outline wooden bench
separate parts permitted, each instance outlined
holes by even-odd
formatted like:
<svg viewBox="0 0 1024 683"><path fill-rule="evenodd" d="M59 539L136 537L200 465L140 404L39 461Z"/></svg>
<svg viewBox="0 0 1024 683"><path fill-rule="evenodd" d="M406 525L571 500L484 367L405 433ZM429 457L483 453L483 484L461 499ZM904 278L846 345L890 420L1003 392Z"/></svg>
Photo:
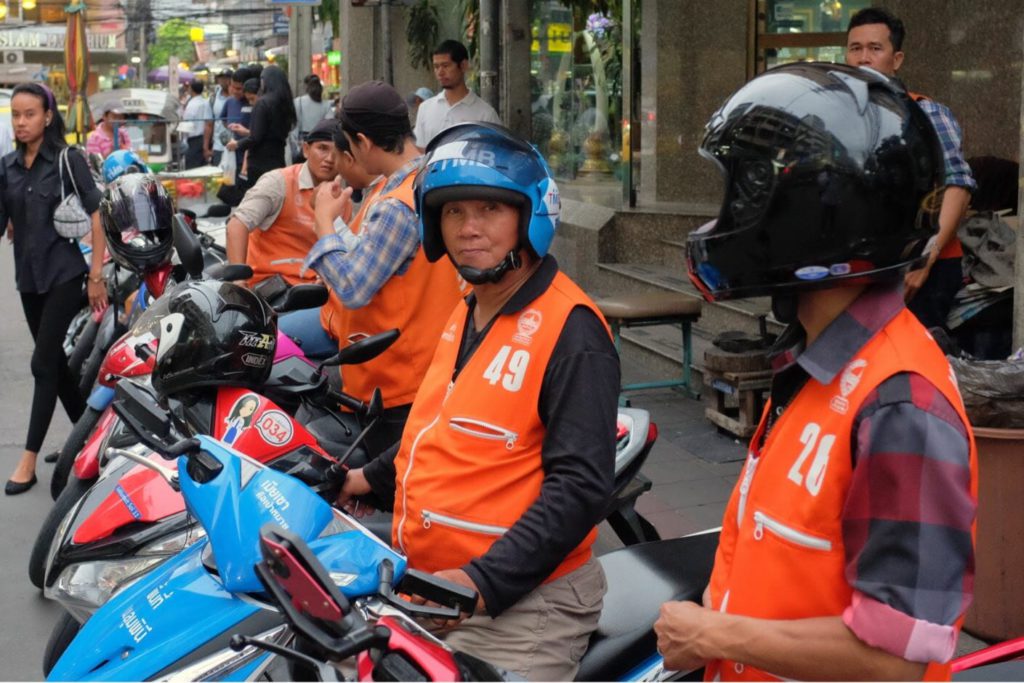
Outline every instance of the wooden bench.
<svg viewBox="0 0 1024 683"><path fill-rule="evenodd" d="M765 405L765 394L771 388L772 373L766 351L754 351L739 353L730 353L716 348L705 351L704 386L710 390L710 404L705 410L705 417L722 430L744 439L752 436L758 424ZM730 398L736 398L737 407L728 406Z"/></svg>
<svg viewBox="0 0 1024 683"><path fill-rule="evenodd" d="M626 384L621 387L622 393L657 388L675 388L683 391L693 398L699 398L699 393L694 390L691 383L692 345L691 325L699 319L701 314L701 302L691 297L671 292L649 294L626 295L603 298L595 302L611 328L616 349L621 353L621 328L663 325L679 325L682 337L681 377L674 379ZM620 403L625 403L625 397L620 395Z"/></svg>

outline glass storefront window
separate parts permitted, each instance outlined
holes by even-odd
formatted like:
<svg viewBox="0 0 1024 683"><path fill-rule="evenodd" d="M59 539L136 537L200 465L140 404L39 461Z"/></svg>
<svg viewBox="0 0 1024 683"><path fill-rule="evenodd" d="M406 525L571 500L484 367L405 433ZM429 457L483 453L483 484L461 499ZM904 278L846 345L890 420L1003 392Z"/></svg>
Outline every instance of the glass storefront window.
<svg viewBox="0 0 1024 683"><path fill-rule="evenodd" d="M755 72L759 73L772 67L797 61L814 61L843 62L844 56L846 27L851 17L857 12L872 5L872 0L750 0L756 3L757 23L757 43Z"/></svg>
<svg viewBox="0 0 1024 683"><path fill-rule="evenodd" d="M540 0L533 3L531 60L532 140L544 154L558 179L572 181L572 188L586 192L606 193L617 202L621 202L622 146L622 50L621 17L576 13L559 0Z"/></svg>

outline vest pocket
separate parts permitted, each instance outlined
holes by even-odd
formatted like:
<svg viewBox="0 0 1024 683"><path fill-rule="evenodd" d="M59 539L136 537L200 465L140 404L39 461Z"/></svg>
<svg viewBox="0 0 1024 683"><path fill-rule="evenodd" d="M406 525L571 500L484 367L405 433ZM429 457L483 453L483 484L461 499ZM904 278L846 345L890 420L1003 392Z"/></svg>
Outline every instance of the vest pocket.
<svg viewBox="0 0 1024 683"><path fill-rule="evenodd" d="M478 438L495 441L504 441L506 449L511 450L519 435L515 432L477 419L465 417L452 417L449 421L449 427L455 431Z"/></svg>
<svg viewBox="0 0 1024 683"><path fill-rule="evenodd" d="M762 541L766 532L799 547L827 552L832 550L832 544L830 540L813 535L786 525L758 510L754 512L753 519L755 525L753 534L756 541Z"/></svg>
<svg viewBox="0 0 1024 683"><path fill-rule="evenodd" d="M488 535L500 536L508 531L508 527L474 522L462 519L448 515L424 509L421 514L424 529L428 529L434 524L457 529L467 531Z"/></svg>

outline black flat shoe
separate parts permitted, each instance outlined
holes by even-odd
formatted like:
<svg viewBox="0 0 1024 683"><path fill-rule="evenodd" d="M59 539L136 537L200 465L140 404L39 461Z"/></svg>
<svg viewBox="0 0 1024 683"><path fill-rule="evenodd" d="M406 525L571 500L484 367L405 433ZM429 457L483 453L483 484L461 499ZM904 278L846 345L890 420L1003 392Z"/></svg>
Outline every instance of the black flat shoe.
<svg viewBox="0 0 1024 683"><path fill-rule="evenodd" d="M32 488L37 482L37 478L34 474L30 480L26 482L16 482L9 480L6 482L5 491L5 495L17 495L25 492Z"/></svg>
<svg viewBox="0 0 1024 683"><path fill-rule="evenodd" d="M57 462L60 454L59 451L54 451L44 456L43 460L46 463L52 464Z"/></svg>

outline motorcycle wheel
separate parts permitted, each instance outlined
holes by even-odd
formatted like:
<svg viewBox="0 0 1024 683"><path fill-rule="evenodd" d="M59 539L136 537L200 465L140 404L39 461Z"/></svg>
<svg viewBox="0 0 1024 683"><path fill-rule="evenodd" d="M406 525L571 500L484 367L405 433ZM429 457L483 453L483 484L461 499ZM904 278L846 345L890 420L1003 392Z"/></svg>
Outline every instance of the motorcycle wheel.
<svg viewBox="0 0 1024 683"><path fill-rule="evenodd" d="M38 588L42 589L45 578L47 558L51 545L54 541L59 526L69 512L88 490L94 482L81 480L76 477L72 477L43 522L31 553L29 564L29 576L32 583Z"/></svg>
<svg viewBox="0 0 1024 683"><path fill-rule="evenodd" d="M89 396L93 388L99 373L100 368L106 355L107 348L98 348L94 343L93 348L82 364L79 375L79 391L84 396Z"/></svg>
<svg viewBox="0 0 1024 683"><path fill-rule="evenodd" d="M77 456L84 446L94 430L103 412L87 406L86 410L75 424L61 449L52 475L50 487L51 497L56 501L65 487Z"/></svg>
<svg viewBox="0 0 1024 683"><path fill-rule="evenodd" d="M66 354L68 358L68 365L76 381L80 381L82 366L89 355L95 342L99 326L91 317L91 311L86 309L88 316L82 328L76 332L71 340L71 350Z"/></svg>
<svg viewBox="0 0 1024 683"><path fill-rule="evenodd" d="M45 646L42 665L44 678L48 677L52 669L80 630L81 626L67 611L63 611L54 628Z"/></svg>

